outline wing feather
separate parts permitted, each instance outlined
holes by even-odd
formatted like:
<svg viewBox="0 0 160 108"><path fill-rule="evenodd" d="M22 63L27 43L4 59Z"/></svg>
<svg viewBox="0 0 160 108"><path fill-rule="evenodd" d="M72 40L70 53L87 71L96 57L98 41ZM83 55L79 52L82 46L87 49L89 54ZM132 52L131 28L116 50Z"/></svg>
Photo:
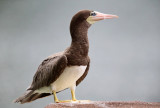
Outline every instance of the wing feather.
<svg viewBox="0 0 160 108"><path fill-rule="evenodd" d="M38 69L33 78L32 84L31 85L29 89L27 90L35 90L45 86L48 86L56 80L61 74L64 70L67 65L67 57L65 55L62 55L58 56L50 57L46 59L42 62L38 68Z"/></svg>

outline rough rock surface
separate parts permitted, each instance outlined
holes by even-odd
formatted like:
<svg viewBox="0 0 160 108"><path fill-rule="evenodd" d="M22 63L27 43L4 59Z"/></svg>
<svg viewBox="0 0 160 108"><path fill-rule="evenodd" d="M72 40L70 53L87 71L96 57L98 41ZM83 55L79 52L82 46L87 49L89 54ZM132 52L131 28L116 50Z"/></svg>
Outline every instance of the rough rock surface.
<svg viewBox="0 0 160 108"><path fill-rule="evenodd" d="M95 101L90 101L92 102L87 103L89 102L74 103L53 103L46 106L45 108L160 108L160 102L141 102L137 101L133 102L111 102Z"/></svg>

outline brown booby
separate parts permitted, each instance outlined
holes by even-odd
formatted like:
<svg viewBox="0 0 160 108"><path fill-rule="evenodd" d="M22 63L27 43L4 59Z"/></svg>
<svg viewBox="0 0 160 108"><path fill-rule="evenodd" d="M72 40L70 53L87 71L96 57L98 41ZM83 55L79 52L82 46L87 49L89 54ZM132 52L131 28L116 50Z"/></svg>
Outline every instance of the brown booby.
<svg viewBox="0 0 160 108"><path fill-rule="evenodd" d="M96 11L86 10L81 10L73 16L73 17L70 24L70 32L72 40L70 47L65 50L65 51L58 53L52 55L45 59L39 66L33 78L32 84L30 86L23 95L14 101L14 102L23 104L24 103L30 102L43 97L48 96L52 94L54 95L54 101L57 102L67 102L65 101L61 101L57 99L56 93L57 93L68 88L72 89L71 90L72 100L68 101L70 102L77 101L76 97L75 96L75 91L76 87L86 76L88 72L90 63L90 59L88 55L89 45L87 33L90 26L97 21L105 19L109 19L116 18L119 16L108 14L104 14Z"/></svg>

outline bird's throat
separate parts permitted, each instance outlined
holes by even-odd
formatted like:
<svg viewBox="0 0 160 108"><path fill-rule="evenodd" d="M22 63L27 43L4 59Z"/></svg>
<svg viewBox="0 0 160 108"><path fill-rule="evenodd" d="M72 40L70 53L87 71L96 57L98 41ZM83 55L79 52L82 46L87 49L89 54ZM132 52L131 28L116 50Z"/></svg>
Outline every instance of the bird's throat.
<svg viewBox="0 0 160 108"><path fill-rule="evenodd" d="M72 40L70 48L72 49L73 53L75 52L79 52L76 54L79 54L81 56L88 56L89 44L88 37L87 33L88 35L88 29L90 26L90 24L86 22L82 22L84 23L81 23L77 25L73 24L73 26L71 23L70 30Z"/></svg>

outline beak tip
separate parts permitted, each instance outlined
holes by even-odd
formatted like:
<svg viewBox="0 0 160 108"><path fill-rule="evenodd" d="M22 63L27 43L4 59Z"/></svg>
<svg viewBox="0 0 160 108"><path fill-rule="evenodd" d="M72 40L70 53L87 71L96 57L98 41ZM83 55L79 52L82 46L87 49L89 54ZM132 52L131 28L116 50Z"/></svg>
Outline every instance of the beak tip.
<svg viewBox="0 0 160 108"><path fill-rule="evenodd" d="M115 15L115 18L119 18L119 16Z"/></svg>

